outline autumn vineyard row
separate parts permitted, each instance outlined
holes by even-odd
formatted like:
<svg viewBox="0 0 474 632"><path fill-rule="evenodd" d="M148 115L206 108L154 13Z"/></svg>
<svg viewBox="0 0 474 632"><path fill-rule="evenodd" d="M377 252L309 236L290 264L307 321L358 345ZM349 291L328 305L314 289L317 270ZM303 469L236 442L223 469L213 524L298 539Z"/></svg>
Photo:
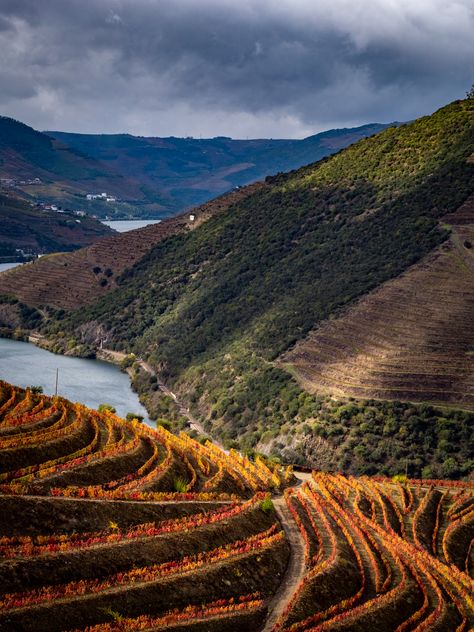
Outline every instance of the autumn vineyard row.
<svg viewBox="0 0 474 632"><path fill-rule="evenodd" d="M109 413L100 413L58 397L52 398L0 382L0 626L1 630L116 632L144 630L227 632L269 630L266 620L276 606L275 595L283 585L291 588L271 632L303 632L329 630L416 632L429 631L466 632L474 627L474 485L466 481L424 481L347 476L317 471L296 479L291 467L280 467L261 457L250 459L233 450L225 452L210 442L200 443L182 432L178 437L159 426L156 430L136 421L127 422ZM302 547L302 566L296 576L286 576L290 555L288 530L295 527ZM286 504L290 518L285 518L278 503Z"/></svg>

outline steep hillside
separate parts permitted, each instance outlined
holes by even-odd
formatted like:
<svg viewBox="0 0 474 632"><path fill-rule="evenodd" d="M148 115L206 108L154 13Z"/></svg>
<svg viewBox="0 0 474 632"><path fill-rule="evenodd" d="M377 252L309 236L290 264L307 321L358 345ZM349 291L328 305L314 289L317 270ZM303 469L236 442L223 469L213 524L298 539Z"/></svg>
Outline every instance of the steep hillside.
<svg viewBox="0 0 474 632"><path fill-rule="evenodd" d="M456 211L443 219L453 224L449 240L395 280L386 283L352 307L340 318L328 321L313 331L282 358L282 366L290 368L304 388L312 392L362 398L395 399L456 404L472 409L474 405L474 328L474 195Z"/></svg>
<svg viewBox="0 0 474 632"><path fill-rule="evenodd" d="M202 445L183 433L175 437L160 426L156 431L134 420L129 423L109 413L101 413L63 399L46 397L0 382L0 619L1 629L43 632L78 629L101 624L100 630L144 629L135 618L145 619L148 628L176 627L196 629L220 631L258 629L264 621L268 602L282 580L288 558L288 545L267 494L279 490L292 481L292 473L281 468L271 469L261 460L253 463L236 453L226 454L210 443ZM133 619L125 629L120 620L125 616Z"/></svg>
<svg viewBox="0 0 474 632"><path fill-rule="evenodd" d="M6 195L0 193L0 257L15 255L15 250L19 249L36 254L72 250L86 246L113 232L110 228L97 220L87 216L77 216L70 212L58 213L54 211L39 209L10 194Z"/></svg>
<svg viewBox="0 0 474 632"><path fill-rule="evenodd" d="M125 177L133 177L145 187L161 191L164 208L168 213L175 213L213 198L237 186L242 186L278 172L290 170L317 160L387 127L381 124L370 124L356 128L332 130L301 140L258 139L242 140L220 137L210 139L137 137L126 134L110 135L97 135L75 134L55 131L47 133L67 145L99 161Z"/></svg>
<svg viewBox="0 0 474 632"><path fill-rule="evenodd" d="M439 220L458 209L474 191L474 166L467 160L474 148L474 100L466 98L408 125L389 129L361 141L334 156L291 173L268 178L265 185L193 230L160 242L135 265L122 273L117 288L90 306L67 315L60 323L46 322L42 331L65 344L98 344L106 336L108 346L137 353L152 365L196 414L206 420L207 428L229 444L314 462L323 456L327 468L342 467L345 471L396 473L407 467L410 475L419 476L429 468L438 476L466 476L472 467L472 448L463 441L472 428L473 416L462 413L446 413L429 407L368 402L345 405L302 391L290 374L273 362L319 323L421 260L449 237L449 230ZM457 423L452 450L444 438L445 416L448 427Z"/></svg>
<svg viewBox="0 0 474 632"><path fill-rule="evenodd" d="M34 306L47 306L57 309L71 310L79 308L94 302L100 297L117 287L117 280L124 271L132 267L158 243L164 239L194 229L213 215L224 211L231 205L265 185L255 184L230 193L193 210L194 219L190 221L190 214L185 214L172 218L166 219L159 223L124 233L115 233L101 224L111 235L87 248L71 253L63 253L39 259L28 266L10 270L0 276L0 294L12 294L24 303Z"/></svg>
<svg viewBox="0 0 474 632"><path fill-rule="evenodd" d="M127 422L108 412L101 413L59 397L51 398L0 381L0 620L1 629L28 632L120 632L173 630L177 632L290 632L424 629L448 632L471 629L474 622L473 586L474 484L451 481L346 477L318 472L296 473L258 457L252 460L234 451L224 452L210 442L201 443L182 433L177 437L159 426L156 431L134 420Z"/></svg>

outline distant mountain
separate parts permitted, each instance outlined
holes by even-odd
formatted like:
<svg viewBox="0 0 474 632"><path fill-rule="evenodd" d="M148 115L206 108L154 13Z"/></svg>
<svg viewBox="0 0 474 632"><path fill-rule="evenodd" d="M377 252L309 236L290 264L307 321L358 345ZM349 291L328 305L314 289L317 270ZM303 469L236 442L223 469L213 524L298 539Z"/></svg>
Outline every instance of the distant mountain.
<svg viewBox="0 0 474 632"><path fill-rule="evenodd" d="M275 140L271 139L235 140L225 137L206 139L182 138L137 137L126 134L108 135L90 135L51 131L47 134L120 175L125 179L131 178L140 184L145 195L151 200L159 194L159 202L162 214L175 214L185 209L205 202L232 189L261 179L268 175L297 168L333 153L365 137L375 134L388 126L381 124L371 124L356 128L332 130L301 140Z"/></svg>
<svg viewBox="0 0 474 632"><path fill-rule="evenodd" d="M272 174L297 168L333 153L364 137L369 136L385 128L384 124L371 124L356 128L332 130L301 140L234 140L223 137L209 139L155 138L135 137L127 134L107 135L91 135L60 132L39 132L20 122L7 117L0 117L0 184L14 189L16 194L27 200L54 203L101 217L122 218L152 217L159 218L177 214L190 207L203 203L236 187L245 185ZM86 198L105 192L109 198Z"/></svg>
<svg viewBox="0 0 474 632"><path fill-rule="evenodd" d="M112 172L108 166L81 154L80 152L22 123L8 117L0 117L0 184L4 187L14 188L15 193L28 200L52 202L74 209L84 209L103 215L105 202L96 203L85 209L86 194L92 191L105 192L125 200L133 200L138 204L148 201L139 183L128 177ZM129 205L124 205L124 209L129 209Z"/></svg>

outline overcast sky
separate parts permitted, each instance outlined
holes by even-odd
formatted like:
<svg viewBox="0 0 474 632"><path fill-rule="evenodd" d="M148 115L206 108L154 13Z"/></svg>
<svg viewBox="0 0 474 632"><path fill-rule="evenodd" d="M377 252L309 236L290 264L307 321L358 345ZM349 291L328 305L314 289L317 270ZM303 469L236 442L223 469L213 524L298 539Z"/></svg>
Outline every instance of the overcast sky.
<svg viewBox="0 0 474 632"><path fill-rule="evenodd" d="M0 113L20 119L36 128L83 132L127 132L135 134L164 136L301 137L329 128L415 118L463 95L474 81L474 0L0 0Z"/></svg>

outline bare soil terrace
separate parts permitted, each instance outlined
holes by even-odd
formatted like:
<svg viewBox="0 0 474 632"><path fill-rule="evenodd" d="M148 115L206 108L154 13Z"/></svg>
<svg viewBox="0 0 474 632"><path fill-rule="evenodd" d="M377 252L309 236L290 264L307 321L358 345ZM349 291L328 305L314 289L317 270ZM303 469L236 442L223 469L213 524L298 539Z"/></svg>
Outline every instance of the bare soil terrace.
<svg viewBox="0 0 474 632"><path fill-rule="evenodd" d="M420 402L425 401L473 409L474 405L474 242L474 196L470 196L457 212L443 219L452 226L452 234L447 242L399 277L386 283L351 307L341 317L324 322L281 358L281 365L291 369L302 386L311 392L326 393L330 395Z"/></svg>

